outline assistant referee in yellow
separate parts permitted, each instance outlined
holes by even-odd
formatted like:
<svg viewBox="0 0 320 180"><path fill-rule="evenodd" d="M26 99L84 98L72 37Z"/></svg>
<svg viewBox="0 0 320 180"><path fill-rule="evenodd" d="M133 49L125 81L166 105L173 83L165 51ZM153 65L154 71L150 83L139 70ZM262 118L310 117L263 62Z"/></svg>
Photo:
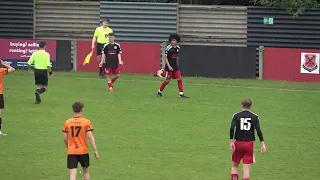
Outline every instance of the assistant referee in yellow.
<svg viewBox="0 0 320 180"><path fill-rule="evenodd" d="M27 62L29 70L31 71L31 65L34 64L34 74L36 89L35 95L36 97L36 104L40 104L41 102L40 94L44 93L47 90L48 86L48 73L52 76L52 72L50 60L50 55L49 53L45 51L46 46L46 42L45 41L41 41L39 45L40 49L32 53L32 54L28 62Z"/></svg>
<svg viewBox="0 0 320 180"><path fill-rule="evenodd" d="M107 36L111 33L113 33L113 30L110 28L108 26L110 22L109 18L105 19L104 18L102 26L97 27L95 31L94 35L92 39L92 49L96 48L95 47L95 43L97 42L97 49L96 47L97 53L97 57L100 71L99 72L99 76L103 76L104 74L102 66L100 63L101 63L101 57L103 48L105 44L109 43L109 36Z"/></svg>

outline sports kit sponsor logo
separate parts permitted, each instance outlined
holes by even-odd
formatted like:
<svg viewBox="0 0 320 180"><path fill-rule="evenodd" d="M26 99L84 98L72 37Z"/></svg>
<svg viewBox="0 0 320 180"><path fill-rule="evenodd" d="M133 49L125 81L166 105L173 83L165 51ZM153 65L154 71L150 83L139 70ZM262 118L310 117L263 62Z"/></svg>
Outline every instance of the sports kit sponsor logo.
<svg viewBox="0 0 320 180"><path fill-rule="evenodd" d="M301 60L300 73L311 74L319 74L319 60L320 54L318 53L301 53Z"/></svg>

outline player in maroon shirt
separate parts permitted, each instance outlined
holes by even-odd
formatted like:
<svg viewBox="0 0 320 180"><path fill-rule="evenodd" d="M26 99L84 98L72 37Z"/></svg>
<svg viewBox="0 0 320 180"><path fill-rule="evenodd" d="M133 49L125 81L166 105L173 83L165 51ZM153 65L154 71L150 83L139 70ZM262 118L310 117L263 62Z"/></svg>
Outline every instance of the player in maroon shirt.
<svg viewBox="0 0 320 180"><path fill-rule="evenodd" d="M260 124L258 115L254 114L250 110L252 106L252 101L249 99L244 99L241 104L242 104L242 111L238 113L234 114L231 125L230 130L230 148L233 153L232 158L231 180L238 180L238 169L241 159L243 162L243 176L242 180L250 180L250 165L255 162L254 151L254 147L255 135L254 131L256 130L260 140L261 144L261 152L263 155L266 151L266 148L263 136L260 128ZM235 143L233 139L236 139ZM236 131L234 132L235 127Z"/></svg>
<svg viewBox="0 0 320 180"><path fill-rule="evenodd" d="M170 83L171 79L177 79L178 86L179 90L179 97L182 98L188 98L188 97L184 95L183 88L182 79L180 70L179 65L179 54L180 48L177 44L180 40L180 36L177 34L170 34L169 39L170 45L167 46L165 54L166 54L165 73L165 78L158 91L156 95L159 97L163 97L162 93L166 86Z"/></svg>

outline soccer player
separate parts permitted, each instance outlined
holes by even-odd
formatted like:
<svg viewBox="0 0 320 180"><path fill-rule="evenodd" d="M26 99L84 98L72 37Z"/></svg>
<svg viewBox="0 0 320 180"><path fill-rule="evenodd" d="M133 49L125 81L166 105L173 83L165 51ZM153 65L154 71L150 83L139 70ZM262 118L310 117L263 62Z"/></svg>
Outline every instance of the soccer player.
<svg viewBox="0 0 320 180"><path fill-rule="evenodd" d="M64 142L67 148L68 148L67 167L70 171L70 180L77 180L77 171L78 163L80 163L83 168L83 180L90 180L89 171L89 164L90 166L88 147L87 142L87 138L88 138L94 150L96 160L100 159L99 158L99 154L97 150L95 141L94 137L92 133L93 129L91 122L87 119L81 116L84 108L84 104L78 101L73 104L72 107L74 114L74 116L66 121L62 130L64 133Z"/></svg>
<svg viewBox="0 0 320 180"><path fill-rule="evenodd" d="M179 90L179 97L182 98L188 98L188 97L184 95L183 88L181 73L179 67L179 54L180 48L177 44L180 40L180 36L177 34L170 34L169 39L170 45L167 46L165 54L166 54L165 72L165 79L161 85L159 91L158 89L157 96L159 97L163 97L162 93L166 86L170 83L171 79L177 79L178 86Z"/></svg>
<svg viewBox="0 0 320 180"><path fill-rule="evenodd" d="M39 45L40 49L32 53L31 57L27 63L28 65L29 71L31 71L31 65L34 64L34 74L36 89L35 94L36 100L36 104L40 104L41 102L40 94L44 93L48 88L48 72L51 76L53 73L51 67L50 58L50 54L45 50L46 46L46 42L45 41L41 41Z"/></svg>
<svg viewBox="0 0 320 180"><path fill-rule="evenodd" d="M234 114L231 124L230 131L230 148L233 153L232 158L231 180L238 180L238 169L241 159L243 162L243 176L242 180L250 180L250 168L251 164L255 162L254 153L254 144L255 138L254 131L256 130L260 140L261 144L261 152L263 155L266 151L266 148L262 132L260 128L260 124L258 115L254 114L250 110L252 106L252 101L249 99L245 99L241 102L242 106L242 111L238 113ZM235 142L233 141L234 137L236 140ZM234 131L236 127L236 131Z"/></svg>
<svg viewBox="0 0 320 180"><path fill-rule="evenodd" d="M115 40L115 35L114 33L110 33L109 36L109 43L105 44L104 48L103 46L102 63L101 61L103 69L104 67L104 72L107 76L108 85L110 92L113 92L114 90L114 84L116 80L120 77L120 73L119 64L123 64L121 57L122 50L121 49L120 44L116 43Z"/></svg>
<svg viewBox="0 0 320 180"><path fill-rule="evenodd" d="M4 108L4 104L3 87L3 76L7 74L8 73L15 71L15 69L9 65L5 64L0 58L0 136L7 136L7 134L3 133L2 133L1 129L2 131L2 111Z"/></svg>
<svg viewBox="0 0 320 180"><path fill-rule="evenodd" d="M97 42L97 49L96 47L97 53L97 57L100 71L99 72L99 76L103 76L104 75L103 70L103 68L101 64L101 58L102 52L104 45L108 43L109 41L109 37L107 36L111 33L113 33L113 30L110 28L108 26L110 22L111 21L107 18L108 19L103 20L103 25L99 27L96 28L94 35L92 39L92 48L93 50L95 46L95 42Z"/></svg>

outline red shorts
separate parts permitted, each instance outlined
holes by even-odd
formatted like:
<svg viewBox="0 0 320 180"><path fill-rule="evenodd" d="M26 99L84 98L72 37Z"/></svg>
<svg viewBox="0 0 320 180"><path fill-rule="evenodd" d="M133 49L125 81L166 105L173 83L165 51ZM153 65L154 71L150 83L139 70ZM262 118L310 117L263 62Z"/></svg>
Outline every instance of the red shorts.
<svg viewBox="0 0 320 180"><path fill-rule="evenodd" d="M246 164L250 164L255 163L254 150L254 142L252 141L235 141L235 151L232 156L232 161L235 163L239 164L242 158L243 163Z"/></svg>
<svg viewBox="0 0 320 180"><path fill-rule="evenodd" d="M120 74L120 68L105 68L104 71L105 74L109 75L113 74L116 75Z"/></svg>
<svg viewBox="0 0 320 180"><path fill-rule="evenodd" d="M178 71L166 71L166 79L181 79L181 74L180 70L176 70Z"/></svg>

